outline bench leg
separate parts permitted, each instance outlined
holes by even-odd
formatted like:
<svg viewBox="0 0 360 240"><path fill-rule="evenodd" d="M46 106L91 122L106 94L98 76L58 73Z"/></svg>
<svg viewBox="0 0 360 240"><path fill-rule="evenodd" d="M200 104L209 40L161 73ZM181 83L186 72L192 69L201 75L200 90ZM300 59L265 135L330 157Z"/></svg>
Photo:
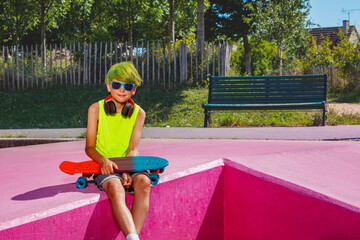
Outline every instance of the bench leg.
<svg viewBox="0 0 360 240"><path fill-rule="evenodd" d="M323 112L323 117L322 126L325 126L326 124L327 115L327 111L324 107Z"/></svg>
<svg viewBox="0 0 360 240"><path fill-rule="evenodd" d="M205 112L204 125L205 128L206 126L207 128L208 122L210 126L210 112L206 110L203 112Z"/></svg>

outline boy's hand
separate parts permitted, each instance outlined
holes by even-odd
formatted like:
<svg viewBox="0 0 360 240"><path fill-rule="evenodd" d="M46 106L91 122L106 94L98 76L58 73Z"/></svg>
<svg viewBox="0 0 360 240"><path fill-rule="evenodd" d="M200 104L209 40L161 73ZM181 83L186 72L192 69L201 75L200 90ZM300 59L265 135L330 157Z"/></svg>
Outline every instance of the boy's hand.
<svg viewBox="0 0 360 240"><path fill-rule="evenodd" d="M123 179L122 183L124 187L124 188L128 189L132 184L132 178L129 173L124 172L122 175L122 179Z"/></svg>
<svg viewBox="0 0 360 240"><path fill-rule="evenodd" d="M105 175L114 174L114 169L118 169L117 165L113 162L109 160L104 161L101 165L101 174Z"/></svg>

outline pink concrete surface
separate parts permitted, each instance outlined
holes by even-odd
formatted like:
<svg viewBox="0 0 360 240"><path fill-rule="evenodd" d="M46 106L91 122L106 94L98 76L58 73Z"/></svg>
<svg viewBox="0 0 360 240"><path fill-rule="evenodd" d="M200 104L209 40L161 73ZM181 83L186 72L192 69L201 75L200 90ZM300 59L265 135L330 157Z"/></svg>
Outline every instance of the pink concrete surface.
<svg viewBox="0 0 360 240"><path fill-rule="evenodd" d="M352 210L336 205L331 201L325 201L321 198L318 198L318 194L309 190L300 192L296 191L287 184L287 187L274 183L276 181L264 181L262 177L257 177L244 171L226 165L224 171L225 181L225 201L224 218L225 220L224 239L265 239L269 240L286 239L298 240L335 239L360 239L360 211L355 209Z"/></svg>
<svg viewBox="0 0 360 240"><path fill-rule="evenodd" d="M268 220L275 211L266 210L273 207L278 199L285 213L291 210L295 217L303 212L297 206L304 208L308 215L304 214L299 222L309 227L313 221L328 219L325 223L315 225L309 233L314 233L314 239L328 239L322 232L335 226L339 229L332 236L349 231L348 239L357 239L355 224L359 227L360 203L360 146L358 142L311 142L212 140L168 140L142 139L140 146L140 155L149 155L163 157L169 160L170 164L161 177L161 183L152 188L150 211L141 235L146 239L184 239L232 239L239 234L247 235L242 231L236 231L233 227L239 228L239 223L258 233L257 238L243 238L247 239L260 239L268 234L274 226L287 223L281 214L274 220L274 224L258 224ZM105 239L123 239L112 219L109 205L105 194L99 192L93 183L83 190L76 189L74 183L77 177L64 174L57 169L61 161L82 161L88 159L84 153L84 141L63 143L0 149L0 160L2 164L2 178L0 202L0 239L71 239L98 239L99 234ZM247 196L251 200L254 196L267 197L272 201L263 200L243 206ZM293 233L297 227L293 224L288 233ZM260 190L264 188L268 190L262 195ZM341 218L332 217L338 213ZM317 211L318 206L325 210ZM259 206L264 211L257 211ZM311 213L316 217L312 220ZM131 203L130 196L127 203ZM232 194L233 189L237 190Z"/></svg>

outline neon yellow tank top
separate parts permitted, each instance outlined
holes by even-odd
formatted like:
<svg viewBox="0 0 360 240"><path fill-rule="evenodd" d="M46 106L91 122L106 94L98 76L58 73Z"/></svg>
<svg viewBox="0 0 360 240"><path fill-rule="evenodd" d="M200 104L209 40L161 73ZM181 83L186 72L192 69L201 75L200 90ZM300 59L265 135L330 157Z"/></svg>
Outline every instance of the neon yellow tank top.
<svg viewBox="0 0 360 240"><path fill-rule="evenodd" d="M99 100L99 119L97 132L95 149L102 155L108 158L119 157L125 157L127 153L130 143L133 130L137 117L140 108L136 103L131 117L124 117L121 113L117 113L113 115L109 115L105 113L104 106L104 100Z"/></svg>

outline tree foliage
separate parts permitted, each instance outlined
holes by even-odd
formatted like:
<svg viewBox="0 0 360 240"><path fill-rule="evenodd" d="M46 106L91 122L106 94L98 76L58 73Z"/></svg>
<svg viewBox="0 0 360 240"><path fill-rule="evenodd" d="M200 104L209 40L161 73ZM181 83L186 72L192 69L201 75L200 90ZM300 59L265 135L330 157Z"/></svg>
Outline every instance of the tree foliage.
<svg viewBox="0 0 360 240"><path fill-rule="evenodd" d="M258 76L265 75L277 69L278 65L277 58L277 49L276 45L272 43L265 40L258 40L254 38L250 38L249 44L251 51L251 75ZM231 56L232 60L232 68L236 69L238 70L237 75L241 75L245 72L245 64L244 47L241 43L237 50L233 51Z"/></svg>
<svg viewBox="0 0 360 240"><path fill-rule="evenodd" d="M240 1L236 0L210 0L210 7L205 15L206 21L206 40L214 40L219 38L226 39L238 40L242 38L244 34L251 34L254 30L255 10L257 6L256 1L252 0L244 0Z"/></svg>
<svg viewBox="0 0 360 240"><path fill-rule="evenodd" d="M203 0L199 1L175 0L146 0L142 1L134 0L1 0L0 5L0 45L37 44L52 43L61 43L91 41L126 41L130 42L139 41L168 41L172 38L171 33L174 28L175 38L193 42L197 36L197 10L198 2L204 4L205 20L205 40L209 41L224 40L229 40L239 48L233 52L232 61L233 67L238 69L239 74L247 74L262 75L275 70L279 67L281 73L283 66L293 66L297 63L299 69L308 69L315 66L325 66L332 65L337 66L344 77L360 64L360 44L354 45L341 33L340 37L341 41L337 46L333 47L328 39L318 46L309 46L309 32L307 28L312 24L307 20L310 8L310 0ZM278 52L275 59L275 48Z"/></svg>
<svg viewBox="0 0 360 240"><path fill-rule="evenodd" d="M83 41L102 41L165 40L169 40L169 34L170 15L169 10L170 6L168 0L147 0L143 1L131 0L4 0L0 2L0 7L5 10L0 13L0 44L16 44L41 43L41 31L45 28L47 41L52 43L56 42ZM177 39L187 37L196 33L196 1L176 0L174 5L175 17L175 35Z"/></svg>
<svg viewBox="0 0 360 240"><path fill-rule="evenodd" d="M292 46L293 49L298 49L302 46L307 43L307 32L306 28L311 24L306 19L309 13L310 7L310 0L267 0L264 7L259 7L257 13L257 30L256 35L260 38L275 43L278 49L279 65L281 71L282 66L283 52L287 46Z"/></svg>

